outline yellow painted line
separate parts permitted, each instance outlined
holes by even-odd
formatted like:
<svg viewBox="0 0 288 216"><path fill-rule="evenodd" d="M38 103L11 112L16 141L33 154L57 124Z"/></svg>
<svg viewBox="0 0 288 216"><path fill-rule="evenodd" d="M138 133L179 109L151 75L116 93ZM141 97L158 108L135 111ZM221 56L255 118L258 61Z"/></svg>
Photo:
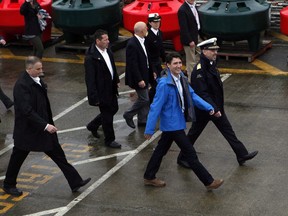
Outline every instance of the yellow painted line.
<svg viewBox="0 0 288 216"><path fill-rule="evenodd" d="M263 70L258 70L244 69L240 69L224 68L218 68L220 72L220 73L224 74L228 73L233 74L262 74L263 72Z"/></svg>
<svg viewBox="0 0 288 216"><path fill-rule="evenodd" d="M287 41L288 41L288 36L285 35L280 33L275 32L271 32L271 35L282 40Z"/></svg>
<svg viewBox="0 0 288 216"><path fill-rule="evenodd" d="M264 62L260 60L257 59L255 60L251 63L264 71L264 72L262 73L271 75L275 76L282 75L287 76L288 74L288 72L285 72Z"/></svg>
<svg viewBox="0 0 288 216"><path fill-rule="evenodd" d="M285 72L274 67L264 62L257 59L250 63L256 66L261 69L259 70L242 69L224 68L219 68L219 69L221 73L242 74L264 74L276 76L278 75L282 75L287 76L288 72ZM49 58L45 57L41 60L44 62L64 63L79 64L83 64L84 62L84 55L75 55L80 59L73 59L53 58ZM26 58L26 56L16 56L11 53L9 49L0 49L0 59L4 59L23 60L23 62ZM121 67L125 67L127 63L123 62L115 62L116 66ZM288 42L288 37L284 35L281 36L286 37L286 38Z"/></svg>

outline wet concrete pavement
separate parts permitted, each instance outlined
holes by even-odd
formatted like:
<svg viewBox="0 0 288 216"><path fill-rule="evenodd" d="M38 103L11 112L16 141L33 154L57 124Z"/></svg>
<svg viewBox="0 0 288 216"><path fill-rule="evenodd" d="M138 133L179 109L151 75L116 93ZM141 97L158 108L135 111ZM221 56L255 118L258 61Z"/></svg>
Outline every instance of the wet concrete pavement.
<svg viewBox="0 0 288 216"><path fill-rule="evenodd" d="M0 214L13 216L17 215L103 215L107 216L120 215L131 216L138 215L149 216L154 215L231 216L272 215L283 216L288 215L286 178L288 177L287 169L288 111L288 70L286 57L288 53L286 41L278 38L271 38L282 42L276 44L261 56L251 63L244 58L220 59L219 68L223 74L226 106L226 112L238 137L250 151L260 150L256 158L239 167L234 154L226 141L213 124L209 124L195 145L199 158L215 178L223 178L225 181L222 187L212 192L208 192L192 171L180 167L175 163L180 149L174 144L164 159L157 176L166 181L167 186L163 188L144 187L143 182L143 175L145 168L160 135L159 131L154 135L155 140L150 142L145 141L142 128L130 129L123 119L122 114L131 105L130 90L124 83L123 74L125 70L125 49L115 51L115 57L121 81L119 104L119 110L114 119L114 125L117 141L122 144L121 150L108 148L104 146L102 129L99 129L100 139L94 138L84 126L99 112L97 108L88 105L84 80L83 54L71 51L55 52L54 45L45 49L43 61L44 71L55 123L59 130L59 139L70 162L74 164L84 178L91 177L93 181L73 195L64 177L55 164L41 153L30 153L23 166L18 177L18 187L25 191L22 197L16 198L6 195L0 188ZM0 84L6 94L12 97L12 88L19 74L24 68L24 59L31 51L29 47L8 46L0 49ZM0 126L0 184L2 184L13 145L12 135L14 120L14 110L6 110L1 102L0 109L2 122Z"/></svg>

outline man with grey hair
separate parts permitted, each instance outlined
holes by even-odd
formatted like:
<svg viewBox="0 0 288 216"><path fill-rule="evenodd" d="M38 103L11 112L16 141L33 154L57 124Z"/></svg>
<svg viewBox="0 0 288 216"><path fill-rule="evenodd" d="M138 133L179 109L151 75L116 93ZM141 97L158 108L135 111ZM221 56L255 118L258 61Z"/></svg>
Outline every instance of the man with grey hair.
<svg viewBox="0 0 288 216"><path fill-rule="evenodd" d="M134 129L135 125L133 121L133 118L137 113L138 117L138 126L146 126L146 122L149 109L149 101L148 86L150 82L154 79L152 69L150 62L148 53L146 48L144 42L148 32L146 24L143 22L137 22L134 26L134 35L128 42L126 49L126 69L125 84L127 85L136 91L138 97L134 104L125 112L123 116L128 126Z"/></svg>
<svg viewBox="0 0 288 216"><path fill-rule="evenodd" d="M14 196L20 196L24 193L16 187L17 182L16 180L21 167L24 161L30 152L30 151L43 152L48 156L56 163L63 173L68 182L72 192L76 192L81 187L87 184L92 179L90 178L85 179L84 181L77 171L67 160L64 152L59 143L57 135L57 129L54 125L49 99L48 99L46 86L39 76L43 71L41 60L35 56L28 56L26 59L26 71L22 72L14 87L15 117L14 131L13 136L14 142L14 146L3 185L3 189L5 192Z"/></svg>

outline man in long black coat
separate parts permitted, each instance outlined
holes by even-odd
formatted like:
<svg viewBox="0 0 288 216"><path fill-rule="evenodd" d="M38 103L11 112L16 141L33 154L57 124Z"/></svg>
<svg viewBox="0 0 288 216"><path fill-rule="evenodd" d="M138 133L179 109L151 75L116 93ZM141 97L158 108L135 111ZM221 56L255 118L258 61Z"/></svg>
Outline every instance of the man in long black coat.
<svg viewBox="0 0 288 216"><path fill-rule="evenodd" d="M147 25L143 22L137 22L134 26L134 36L131 38L129 40L126 47L126 63L125 84L134 89L135 89L138 97L134 104L125 112L123 116L125 119L128 126L135 128L133 118L137 113L138 117L138 126L145 126L149 109L149 104L150 104L148 92L148 87L150 82L152 82L153 78L152 65L151 67L149 56L144 43L145 41L145 36L147 36Z"/></svg>
<svg viewBox="0 0 288 216"><path fill-rule="evenodd" d="M113 117L118 110L118 86L120 82L117 72L114 60L113 55L110 49L108 49L109 41L108 33L105 31L100 29L95 32L95 41L89 48L86 53L85 62L84 64L85 68L85 78L87 89L88 99L90 106L99 106L100 112L87 126L87 128L96 138L100 137L97 131L100 125L102 125L103 130L105 138L105 145L112 148L119 148L122 146L115 141L115 135L113 127Z"/></svg>
<svg viewBox="0 0 288 216"><path fill-rule="evenodd" d="M49 99L48 99L46 86L38 76L43 72L42 64L39 58L34 56L29 56L26 60L26 71L23 72L15 85L13 93L14 94L15 120L13 137L14 139L14 148L10 159L3 186L3 190L7 193L16 196L22 196L22 191L16 187L17 182L16 181L19 171L23 163L30 151L45 152L58 166L64 174L73 193L75 192L81 187L87 184L92 179L90 178L83 180L75 168L70 164L68 162L58 140L57 133L57 129L54 125Z"/></svg>

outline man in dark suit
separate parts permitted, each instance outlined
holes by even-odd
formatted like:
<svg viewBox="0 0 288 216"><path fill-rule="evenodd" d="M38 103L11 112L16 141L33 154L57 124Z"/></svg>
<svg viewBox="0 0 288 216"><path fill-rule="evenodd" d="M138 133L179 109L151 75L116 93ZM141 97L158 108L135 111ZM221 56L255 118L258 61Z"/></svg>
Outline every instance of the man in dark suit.
<svg viewBox="0 0 288 216"><path fill-rule="evenodd" d="M178 11L178 18L180 29L180 37L182 45L183 45L186 57L186 70L188 74L188 79L190 82L191 73L196 62L195 50L196 46L198 43L198 32L200 29L200 23L198 14L197 10L195 6L195 0L185 0L185 1L180 7Z"/></svg>
<svg viewBox="0 0 288 216"><path fill-rule="evenodd" d="M254 151L249 153L245 146L237 137L226 115L224 108L224 99L223 84L220 77L220 74L217 68L216 57L217 59L217 51L219 47L216 42L218 38L212 38L199 43L197 46L201 48L201 52L200 59L199 63L195 66L191 76L191 85L197 94L207 102L212 105L214 110L220 116L217 118L208 115L204 112L196 107L195 109L196 119L193 123L188 133L188 137L192 145L194 145L196 141L209 122L212 121L224 137L228 142L235 154L238 162L240 166L244 164L247 160L254 158L258 153L258 151ZM188 164L184 162L182 154L180 153L178 157L178 164L187 168L189 168Z"/></svg>
<svg viewBox="0 0 288 216"><path fill-rule="evenodd" d="M157 76L157 78L160 78L161 71L163 70L161 63L161 62L165 62L165 51L163 45L163 37L161 29L160 31L161 19L161 15L160 17L158 13L152 13L148 15L148 34L146 38L145 36L145 45L147 49L149 57L150 57L152 68L153 66L153 72L155 72ZM157 81L156 80L152 82L149 92L150 103L154 102L153 101L154 96L156 92Z"/></svg>
<svg viewBox="0 0 288 216"><path fill-rule="evenodd" d="M85 70L85 78L87 89L88 99L90 106L99 106L100 112L87 126L87 128L96 138L100 137L97 131L100 125L102 125L103 130L105 138L105 145L112 148L119 148L122 146L115 141L115 135L113 127L113 117L118 110L118 98L117 100L118 92L119 78L117 72L112 52L108 48L109 42L108 33L105 31L100 29L95 32L95 41L86 52L85 63L84 62Z"/></svg>
<svg viewBox="0 0 288 216"><path fill-rule="evenodd" d="M10 159L3 186L3 190L7 193L16 196L20 196L24 193L16 187L17 182L16 181L19 171L23 163L30 151L45 152L58 166L66 177L72 192L76 192L81 187L87 184L92 179L90 178L83 180L82 178L74 167L68 163L64 152L59 143L57 135L57 129L54 125L49 99L48 99L46 86L38 76L43 72L42 64L39 58L34 56L29 56L26 60L26 70L21 75L14 87L14 93L15 120L13 137L14 139L14 148Z"/></svg>
<svg viewBox="0 0 288 216"><path fill-rule="evenodd" d="M149 102L148 87L149 83L154 79L153 76L152 68L150 64L148 53L144 43L145 41L145 36L147 36L147 25L143 22L137 22L134 26L134 35L128 42L126 49L126 67L125 84L134 89L135 89L138 97L134 104L125 112L123 116L126 121L127 125L134 129L135 127L133 120L133 116L138 115L138 126L145 126L149 109Z"/></svg>

